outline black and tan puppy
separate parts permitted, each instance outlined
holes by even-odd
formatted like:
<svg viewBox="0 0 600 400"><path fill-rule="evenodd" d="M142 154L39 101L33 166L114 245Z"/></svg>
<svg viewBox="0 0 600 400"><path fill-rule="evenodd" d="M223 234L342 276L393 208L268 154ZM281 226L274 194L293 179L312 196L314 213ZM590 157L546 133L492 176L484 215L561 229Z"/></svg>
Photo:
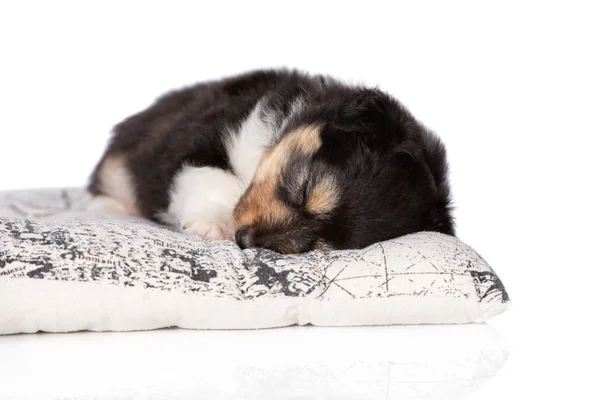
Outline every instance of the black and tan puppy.
<svg viewBox="0 0 600 400"><path fill-rule="evenodd" d="M262 247L282 253L298 253L314 250L361 248L376 242L423 230L454 234L445 151L439 139L416 120L398 101L377 89L347 85L325 76L313 76L286 70L266 70L197 85L166 94L147 109L130 117L116 126L108 148L93 174L88 190L95 196L92 205L94 209L137 215L165 223L207 239L235 239L241 248Z"/></svg>

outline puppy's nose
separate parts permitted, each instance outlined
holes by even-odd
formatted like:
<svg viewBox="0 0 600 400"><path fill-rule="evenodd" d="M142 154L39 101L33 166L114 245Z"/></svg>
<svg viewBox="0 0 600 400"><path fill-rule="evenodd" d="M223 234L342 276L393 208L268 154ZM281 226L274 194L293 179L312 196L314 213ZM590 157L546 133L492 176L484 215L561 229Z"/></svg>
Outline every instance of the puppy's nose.
<svg viewBox="0 0 600 400"><path fill-rule="evenodd" d="M249 228L241 228L236 232L235 237L236 242L241 249L245 249L249 247L250 237L250 233L248 229Z"/></svg>

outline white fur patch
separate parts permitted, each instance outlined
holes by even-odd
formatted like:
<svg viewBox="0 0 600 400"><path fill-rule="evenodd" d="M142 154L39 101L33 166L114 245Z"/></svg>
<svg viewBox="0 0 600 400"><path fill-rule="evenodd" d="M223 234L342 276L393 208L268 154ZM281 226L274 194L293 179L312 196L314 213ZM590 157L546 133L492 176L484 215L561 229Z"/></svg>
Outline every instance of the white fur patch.
<svg viewBox="0 0 600 400"><path fill-rule="evenodd" d="M184 166L174 179L172 187L169 207L166 213L159 216L164 222L184 231L210 240L221 239L233 239L233 228L231 221L233 210L244 189L244 187L238 178L229 172L218 168L210 167L198 167Z"/></svg>
<svg viewBox="0 0 600 400"><path fill-rule="evenodd" d="M301 97L298 97L294 99L289 112L286 116L284 116L281 122L277 131L276 136L279 137L283 134L284 131L287 127L290 121L293 117L301 112L306 106L305 99Z"/></svg>
<svg viewBox="0 0 600 400"><path fill-rule="evenodd" d="M237 131L230 130L227 145L227 152L233 169L242 182L247 184L251 181L259 161L267 148L271 144L276 128L268 115L263 116L262 102L259 102L255 107L248 117L241 125Z"/></svg>

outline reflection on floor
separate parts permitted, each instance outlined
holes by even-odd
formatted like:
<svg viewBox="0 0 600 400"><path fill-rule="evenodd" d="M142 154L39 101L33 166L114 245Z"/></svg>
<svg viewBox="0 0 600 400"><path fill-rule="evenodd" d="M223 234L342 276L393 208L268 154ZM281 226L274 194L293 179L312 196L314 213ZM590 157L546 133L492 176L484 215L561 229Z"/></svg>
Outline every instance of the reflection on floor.
<svg viewBox="0 0 600 400"><path fill-rule="evenodd" d="M23 399L211 399L362 399L462 399L491 380L508 358L509 348L492 327L484 325L358 328L330 328L300 327L258 331L205 331L165 330L149 332L52 334L20 335L0 337L0 375L3 379L0 388L0 398Z"/></svg>

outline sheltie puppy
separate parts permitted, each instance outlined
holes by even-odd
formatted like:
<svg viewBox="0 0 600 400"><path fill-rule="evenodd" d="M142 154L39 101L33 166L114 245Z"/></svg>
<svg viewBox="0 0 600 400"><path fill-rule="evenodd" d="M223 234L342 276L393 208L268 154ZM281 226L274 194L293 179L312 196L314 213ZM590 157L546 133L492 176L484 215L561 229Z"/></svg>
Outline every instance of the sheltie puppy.
<svg viewBox="0 0 600 400"><path fill-rule="evenodd" d="M139 216L157 221L208 240L232 239L242 248L260 247L281 253L298 253L316 250L355 249L418 231L435 231L453 235L454 231L445 149L440 139L420 123L394 98L378 89L345 84L328 76L310 75L291 70L262 70L173 91L159 98L151 106L116 125L107 149L92 174L88 188L93 197L91 209Z"/></svg>

